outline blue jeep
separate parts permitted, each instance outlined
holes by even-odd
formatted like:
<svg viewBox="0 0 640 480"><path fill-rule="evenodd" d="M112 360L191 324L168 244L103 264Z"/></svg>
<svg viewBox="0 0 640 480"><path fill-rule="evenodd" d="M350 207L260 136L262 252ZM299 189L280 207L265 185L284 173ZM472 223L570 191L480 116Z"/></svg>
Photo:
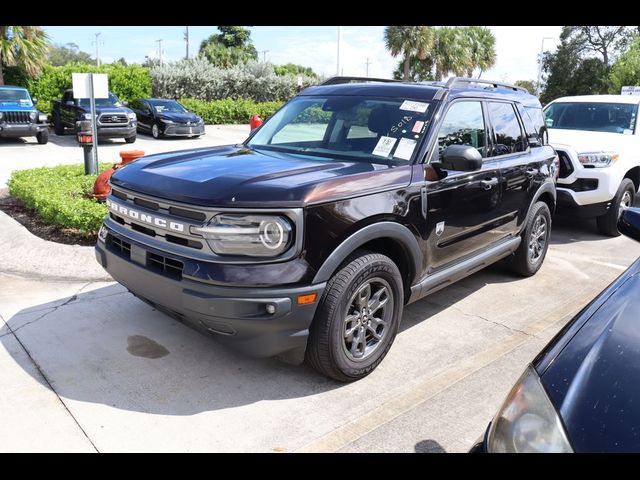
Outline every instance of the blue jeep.
<svg viewBox="0 0 640 480"><path fill-rule="evenodd" d="M31 97L28 91L24 87L10 86L0 86L0 138L9 138L35 136L39 144L46 144L48 140L48 125L46 115L38 111L34 106L37 101Z"/></svg>

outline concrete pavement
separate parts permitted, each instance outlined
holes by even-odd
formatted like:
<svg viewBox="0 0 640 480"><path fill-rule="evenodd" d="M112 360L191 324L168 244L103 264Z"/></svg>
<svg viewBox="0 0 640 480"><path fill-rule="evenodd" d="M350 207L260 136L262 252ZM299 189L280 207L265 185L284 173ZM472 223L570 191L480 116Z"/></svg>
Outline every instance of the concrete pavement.
<svg viewBox="0 0 640 480"><path fill-rule="evenodd" d="M145 305L114 282L41 280L0 273L0 373L0 388L13 394L0 396L0 451L28 449L78 451L341 451L465 452L482 432L517 377L536 353L577 311L640 255L640 244L623 237L610 239L598 236L593 222L555 221L549 254L539 274L527 279L515 277L493 266L406 308L400 332L387 358L373 374L350 385L336 384L304 366L292 366L277 361L246 358ZM41 410L36 415L31 407L36 403Z"/></svg>

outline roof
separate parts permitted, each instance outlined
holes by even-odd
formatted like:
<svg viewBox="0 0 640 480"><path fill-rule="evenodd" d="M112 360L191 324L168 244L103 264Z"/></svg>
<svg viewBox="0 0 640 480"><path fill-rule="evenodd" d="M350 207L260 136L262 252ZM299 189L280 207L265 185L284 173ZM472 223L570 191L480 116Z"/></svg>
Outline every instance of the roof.
<svg viewBox="0 0 640 480"><path fill-rule="evenodd" d="M640 104L640 96L624 95L583 95L579 96L570 96L554 99L552 103L567 102L602 103L615 103L636 104Z"/></svg>
<svg viewBox="0 0 640 480"><path fill-rule="evenodd" d="M7 85L0 85L0 89L16 89L27 90L26 88L21 86Z"/></svg>
<svg viewBox="0 0 640 480"><path fill-rule="evenodd" d="M145 98L140 100L149 101L177 101L177 100L170 98Z"/></svg>

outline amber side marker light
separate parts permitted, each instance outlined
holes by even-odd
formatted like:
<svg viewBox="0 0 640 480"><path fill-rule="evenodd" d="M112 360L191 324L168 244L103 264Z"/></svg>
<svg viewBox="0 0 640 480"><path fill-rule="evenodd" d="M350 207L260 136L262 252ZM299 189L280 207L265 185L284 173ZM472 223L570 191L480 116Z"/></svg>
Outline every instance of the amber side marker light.
<svg viewBox="0 0 640 480"><path fill-rule="evenodd" d="M301 295L297 296L297 304L299 305L303 305L310 304L315 302L317 298L317 293L310 293L312 294Z"/></svg>

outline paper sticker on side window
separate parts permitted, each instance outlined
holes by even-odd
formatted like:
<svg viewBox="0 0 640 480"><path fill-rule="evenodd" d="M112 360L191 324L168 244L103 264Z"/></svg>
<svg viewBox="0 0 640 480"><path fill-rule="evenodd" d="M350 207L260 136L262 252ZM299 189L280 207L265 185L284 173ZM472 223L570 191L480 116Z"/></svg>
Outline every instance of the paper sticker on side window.
<svg viewBox="0 0 640 480"><path fill-rule="evenodd" d="M429 105L426 103L406 100L400 105L400 110L412 111L422 113L426 112Z"/></svg>
<svg viewBox="0 0 640 480"><path fill-rule="evenodd" d="M396 143L397 139L393 137L382 136L379 140L377 144L372 153L374 155L384 157L388 157L391 151Z"/></svg>

